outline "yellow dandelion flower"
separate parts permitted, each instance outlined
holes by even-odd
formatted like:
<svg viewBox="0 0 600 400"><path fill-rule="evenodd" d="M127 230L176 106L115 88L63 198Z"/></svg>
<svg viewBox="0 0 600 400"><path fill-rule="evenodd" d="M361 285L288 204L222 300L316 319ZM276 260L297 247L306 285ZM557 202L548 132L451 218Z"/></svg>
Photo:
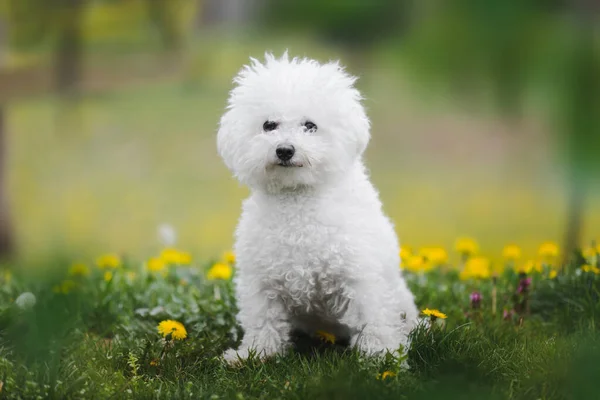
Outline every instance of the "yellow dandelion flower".
<svg viewBox="0 0 600 400"><path fill-rule="evenodd" d="M326 342L333 344L335 344L336 340L336 339L335 335L325 331L319 330L316 332L317 337L323 341Z"/></svg>
<svg viewBox="0 0 600 400"><path fill-rule="evenodd" d="M591 264L596 264L600 256L600 246L596 247L591 246L583 250L583 255L586 260Z"/></svg>
<svg viewBox="0 0 600 400"><path fill-rule="evenodd" d="M189 253L185 252L172 248L166 248L161 252L160 257L166 264L183 265L187 265L191 264L191 256Z"/></svg>
<svg viewBox="0 0 600 400"><path fill-rule="evenodd" d="M540 247L538 251L538 254L542 257L546 259L550 259L558 257L559 253L559 247L556 243L552 242L544 242Z"/></svg>
<svg viewBox="0 0 600 400"><path fill-rule="evenodd" d="M236 256L234 252L232 251L228 251L223 254L223 259L225 263L231 264L235 264L236 260Z"/></svg>
<svg viewBox="0 0 600 400"><path fill-rule="evenodd" d="M69 274L70 276L79 277L84 277L89 276L91 272L89 267L85 264L81 263L76 263L71 266L69 270Z"/></svg>
<svg viewBox="0 0 600 400"><path fill-rule="evenodd" d="M507 260L516 260L520 258L522 254L521 249L519 246L512 244L504 247L503 252L503 257Z"/></svg>
<svg viewBox="0 0 600 400"><path fill-rule="evenodd" d="M157 328L158 332L164 337L171 335L172 338L176 340L184 340L187 336L187 332L183 324L177 321L171 320L165 320L160 322Z"/></svg>
<svg viewBox="0 0 600 400"><path fill-rule="evenodd" d="M216 280L220 279L224 280L228 280L231 278L233 271L231 266L227 264L223 263L215 263L210 269L207 274L207 279L212 280Z"/></svg>
<svg viewBox="0 0 600 400"><path fill-rule="evenodd" d="M428 247L420 250L420 253L424 258L435 266L439 266L445 264L448 260L448 255L445 249L441 247Z"/></svg>
<svg viewBox="0 0 600 400"><path fill-rule="evenodd" d="M527 262L521 265L515 265L514 270L518 273L530 274L532 271L542 272L543 268L543 264L538 261L528 260Z"/></svg>
<svg viewBox="0 0 600 400"><path fill-rule="evenodd" d="M428 316L433 319L435 318L446 319L447 317L447 315L443 313L436 309L431 309L425 308L427 309L422 310L422 313L427 316Z"/></svg>
<svg viewBox="0 0 600 400"><path fill-rule="evenodd" d="M77 287L77 283L75 281L71 280L65 280L60 284L53 287L53 291L56 293L67 294L71 292Z"/></svg>
<svg viewBox="0 0 600 400"><path fill-rule="evenodd" d="M401 260L404 262L412 255L412 250L410 247L406 246L401 246L399 254Z"/></svg>
<svg viewBox="0 0 600 400"><path fill-rule="evenodd" d="M113 279L113 272L111 271L106 271L103 277L104 281L109 282Z"/></svg>
<svg viewBox="0 0 600 400"><path fill-rule="evenodd" d="M433 268L433 264L427 261L423 256L419 255L412 255L402 264L403 268L414 273L424 273L429 271Z"/></svg>
<svg viewBox="0 0 600 400"><path fill-rule="evenodd" d="M558 273L557 272L556 270L551 270L549 273L549 279L554 279L556 278Z"/></svg>
<svg viewBox="0 0 600 400"><path fill-rule="evenodd" d="M167 264L163 258L158 257L155 257L151 258L147 261L146 266L147 270L151 272L161 272L165 270L167 266Z"/></svg>
<svg viewBox="0 0 600 400"><path fill-rule="evenodd" d="M163 263L172 264L177 264L179 260L179 251L175 249L169 248L167 248L162 250L160 254L160 258L165 262Z"/></svg>
<svg viewBox="0 0 600 400"><path fill-rule="evenodd" d="M116 254L108 254L100 256L96 260L96 264L99 268L104 269L112 269L120 267L122 263L120 256Z"/></svg>
<svg viewBox="0 0 600 400"><path fill-rule="evenodd" d="M379 380L383 380L397 376L397 375L395 372L391 371L384 371L384 372L378 375L377 378Z"/></svg>
<svg viewBox="0 0 600 400"><path fill-rule="evenodd" d="M596 274L600 274L600 268L599 268L595 266L585 265L581 267L581 270L584 272L590 272Z"/></svg>
<svg viewBox="0 0 600 400"><path fill-rule="evenodd" d="M456 240L455 244L455 248L458 253L465 255L473 255L477 252L479 248L478 244L476 240L472 238L464 237L465 238L460 238Z"/></svg>
<svg viewBox="0 0 600 400"><path fill-rule="evenodd" d="M12 274L10 270L5 270L3 274L4 275L3 278L5 283L9 284L11 282L12 278Z"/></svg>
<svg viewBox="0 0 600 400"><path fill-rule="evenodd" d="M150 361L150 366L158 366L158 362L157 360L154 360Z"/></svg>
<svg viewBox="0 0 600 400"><path fill-rule="evenodd" d="M491 264L489 259L482 257L476 257L468 259L465 265L459 276L461 280L476 279L485 279L490 278L491 274Z"/></svg>

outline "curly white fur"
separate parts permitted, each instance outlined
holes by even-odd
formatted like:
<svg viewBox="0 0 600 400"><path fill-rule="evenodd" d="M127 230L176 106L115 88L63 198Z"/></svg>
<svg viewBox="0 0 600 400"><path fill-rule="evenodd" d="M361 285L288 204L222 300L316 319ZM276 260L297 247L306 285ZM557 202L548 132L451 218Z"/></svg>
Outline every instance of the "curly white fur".
<svg viewBox="0 0 600 400"><path fill-rule="evenodd" d="M408 334L416 322L418 313L413 298L399 270L399 248L392 224L382 211L378 194L369 180L362 161L362 155L369 141L369 122L361 102L361 95L354 86L356 78L347 74L337 62L323 64L307 59L289 59L286 52L279 60L268 54L264 63L254 60L243 68L234 80L236 86L231 92L227 111L222 117L218 134L218 149L226 164L240 181L250 187L251 195L245 202L236 235L237 272L235 280L239 312L238 319L245 332L240 348L228 350L223 357L233 363L254 352L263 358L282 353L288 348L291 330L298 329L310 335L322 330L350 339L350 343L369 355L395 351L408 342ZM289 167L280 166L275 149L281 144L294 146L296 150ZM268 120L278 123L276 130L264 132L263 123ZM317 131L308 131L303 125L308 119L317 125Z"/></svg>

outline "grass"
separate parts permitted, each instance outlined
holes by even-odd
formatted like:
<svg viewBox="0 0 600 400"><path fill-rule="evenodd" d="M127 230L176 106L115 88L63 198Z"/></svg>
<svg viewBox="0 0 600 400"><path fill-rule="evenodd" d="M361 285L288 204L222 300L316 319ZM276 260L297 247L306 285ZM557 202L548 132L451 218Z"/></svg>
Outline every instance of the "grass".
<svg viewBox="0 0 600 400"><path fill-rule="evenodd" d="M230 279L207 280L206 272L216 260L209 257L229 247L240 204L247 192L233 180L216 153L214 135L233 75L249 54L260 55L265 48L281 52L283 40L237 42L221 40L210 45L210 62L201 57L190 64L199 70L180 80L160 82L107 94L83 97L75 109L63 114L62 103L50 96L8 105L8 186L20 253L11 278L0 270L0 398L233 398L350 399L354 398L463 399L587 399L595 397L600 356L598 331L600 276L581 270L581 259L550 280L547 270L532 273L533 283L524 309L504 319L502 314L525 301L517 292L521 278L508 267L497 283L497 314L491 315L493 283L489 278L462 280L453 268L406 271L420 308L437 308L448 314L447 321L415 330L408 356L409 371L401 370L399 358L368 359L349 349L299 337L297 350L268 362L249 361L240 368L228 368L218 358L222 351L238 342L242 333L235 324L235 305ZM534 116L512 126L491 116L458 110L451 99L430 101L412 87L385 50L373 56L373 68L358 72L373 126L373 139L365 157L386 210L396 223L401 241L418 246L452 246L455 238L464 234L485 238L480 251L494 261L494 268L502 266L501 246L514 241L523 245L524 260L533 256L539 242L560 239L564 223L565 197L559 149ZM178 231L177 244L193 252L193 266L170 265L165 271L150 272L135 255L159 252L161 243L152 240L158 224L171 223ZM110 249L124 257L121 267L113 269L91 267L89 275L68 274L66 266ZM158 333L155 326L164 319L176 319L186 326L188 339L167 343ZM331 57L332 53L307 42L289 46L292 53ZM590 238L599 232L600 212L588 209L583 237ZM28 290L38 299L32 308L17 306L19 296ZM483 293L481 308L474 309L468 297L474 290ZM397 375L377 379L386 370ZM599 197L591 193L590 205Z"/></svg>
<svg viewBox="0 0 600 400"><path fill-rule="evenodd" d="M582 268L583 258L560 269L556 277L550 278L549 272L558 268L548 261L530 273L533 282L520 290L526 276L507 267L496 280L460 277L456 269L441 261L434 267L404 272L420 307L438 308L449 316L418 327L404 358L389 354L380 359L367 358L352 349L306 337L296 338L295 349L283 356L263 362L252 358L238 367L228 367L218 358L223 350L238 343L242 333L235 323L235 304L231 281L227 273L220 279L207 279L215 259L189 265L158 263L150 271L148 265L129 258L110 264L65 269L68 260L58 257L43 267L29 268L12 277L6 270L0 276L0 397L9 398L196 398L376 399L589 399L596 395L596 378L600 373L600 336L597 328L600 316L600 276L597 270ZM182 341L160 336L156 324L168 318L183 323L188 337ZM36 304L24 302L22 292L34 293ZM497 314L492 313L493 290L497 290ZM483 296L478 304L469 299L474 290ZM402 361L408 362L409 370L401 368ZM503 315L503 310L515 310L513 314Z"/></svg>

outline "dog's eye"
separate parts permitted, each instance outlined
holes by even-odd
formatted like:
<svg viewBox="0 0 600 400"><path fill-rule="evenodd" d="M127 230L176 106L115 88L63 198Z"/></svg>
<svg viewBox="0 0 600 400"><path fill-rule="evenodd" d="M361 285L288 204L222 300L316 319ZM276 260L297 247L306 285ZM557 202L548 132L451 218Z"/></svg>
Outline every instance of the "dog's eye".
<svg viewBox="0 0 600 400"><path fill-rule="evenodd" d="M305 127L307 131L314 132L317 130L317 125L310 121L306 121L304 124L304 128Z"/></svg>
<svg viewBox="0 0 600 400"><path fill-rule="evenodd" d="M265 132L269 132L274 130L277 129L278 125L279 125L277 122L273 121L266 121L263 125L263 129Z"/></svg>

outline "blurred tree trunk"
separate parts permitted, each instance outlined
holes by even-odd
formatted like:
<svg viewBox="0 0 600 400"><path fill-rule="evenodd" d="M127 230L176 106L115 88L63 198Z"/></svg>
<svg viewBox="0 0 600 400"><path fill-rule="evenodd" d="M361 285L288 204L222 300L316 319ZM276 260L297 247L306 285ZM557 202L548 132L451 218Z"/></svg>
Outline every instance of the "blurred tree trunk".
<svg viewBox="0 0 600 400"><path fill-rule="evenodd" d="M165 49L176 52L182 49L183 39L178 24L177 11L173 0L147 0L148 10L150 19L159 31L162 42Z"/></svg>
<svg viewBox="0 0 600 400"><path fill-rule="evenodd" d="M573 253L582 243L583 222L585 214L585 207L586 187L581 177L571 177L570 187L568 192L567 215L564 242L565 255L564 253L565 262L569 262Z"/></svg>
<svg viewBox="0 0 600 400"><path fill-rule="evenodd" d="M0 17L0 68L4 67L6 61L8 46L8 39L7 30L8 32L6 21Z"/></svg>
<svg viewBox="0 0 600 400"><path fill-rule="evenodd" d="M255 17L259 7L257 0L202 0L202 5L199 12L197 26L200 27L211 26L223 24L235 25L247 23Z"/></svg>
<svg viewBox="0 0 600 400"><path fill-rule="evenodd" d="M56 85L58 92L62 95L73 95L77 93L78 87L82 72L83 39L82 28L82 20L85 0L62 0L57 3L56 10L61 22L58 25L56 59L55 58Z"/></svg>
<svg viewBox="0 0 600 400"><path fill-rule="evenodd" d="M8 257L12 255L14 251L14 246L12 226L9 212L6 188L5 172L6 152L6 120L5 115L6 109L5 104L0 103L0 259ZM5 21L0 18L0 69L4 68L7 50L7 31Z"/></svg>
<svg viewBox="0 0 600 400"><path fill-rule="evenodd" d="M8 205L6 189L5 169L6 159L6 132L5 109L4 105L0 103L0 258L3 259L12 255L14 251L14 246L12 226Z"/></svg>
<svg viewBox="0 0 600 400"><path fill-rule="evenodd" d="M570 58L570 67L567 73L569 77L566 91L567 105L565 116L565 128L568 134L569 168L569 189L567 209L567 217L564 241L565 261L569 261L574 251L582 245L583 222L585 214L585 200L589 185L598 174L600 141L600 117L597 112L600 108L600 56L595 31L595 16L600 9L599 4L589 0L580 0L575 3L576 19L579 31L572 47L573 54Z"/></svg>
<svg viewBox="0 0 600 400"><path fill-rule="evenodd" d="M146 0L148 14L151 22L158 31L162 42L164 52L168 58L174 62L174 65L181 66L184 61L184 39L178 16L178 1L174 0Z"/></svg>

